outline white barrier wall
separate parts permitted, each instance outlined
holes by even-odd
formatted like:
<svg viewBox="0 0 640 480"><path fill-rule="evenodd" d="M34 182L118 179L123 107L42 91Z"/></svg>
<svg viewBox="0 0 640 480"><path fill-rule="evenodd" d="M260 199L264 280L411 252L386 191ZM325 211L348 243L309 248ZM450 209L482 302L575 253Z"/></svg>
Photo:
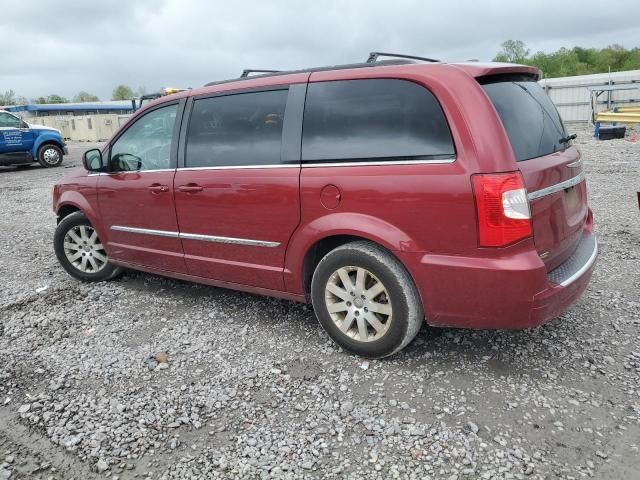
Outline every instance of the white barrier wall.
<svg viewBox="0 0 640 480"><path fill-rule="evenodd" d="M611 107L640 106L640 70L630 70L630 71L606 73L546 79L541 80L540 83L545 89L557 107L565 123L586 122L590 121L591 108L590 103L591 99L589 87L608 84L611 80L611 85L623 85L636 88L605 92L598 98L597 111L602 111L607 109L610 101Z"/></svg>
<svg viewBox="0 0 640 480"><path fill-rule="evenodd" d="M28 123L43 125L58 129L62 132L64 138L75 141L105 141L112 137L123 123L121 119L122 115L112 114L96 114L92 115L78 116L68 115L52 116L32 117L27 119Z"/></svg>

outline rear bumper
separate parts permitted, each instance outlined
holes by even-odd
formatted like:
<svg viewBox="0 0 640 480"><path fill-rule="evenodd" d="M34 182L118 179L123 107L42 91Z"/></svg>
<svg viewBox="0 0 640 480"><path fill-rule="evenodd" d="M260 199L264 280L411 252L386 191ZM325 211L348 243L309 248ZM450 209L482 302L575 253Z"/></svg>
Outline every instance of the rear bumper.
<svg viewBox="0 0 640 480"><path fill-rule="evenodd" d="M569 259L552 271L548 273L547 278L551 287L537 294L534 298L531 314L532 325L540 325L558 316L578 298L586 288L590 280L598 253L597 239L593 233L589 232L584 234L576 250Z"/></svg>
<svg viewBox="0 0 640 480"><path fill-rule="evenodd" d="M517 329L534 327L546 323L559 315L578 299L588 284L597 258L597 242L590 228L586 228L581 241L576 250L568 260L549 274L534 248L521 248L516 253L493 258L462 257L422 254L397 253L409 268L422 297L427 322L434 326L470 328Z"/></svg>

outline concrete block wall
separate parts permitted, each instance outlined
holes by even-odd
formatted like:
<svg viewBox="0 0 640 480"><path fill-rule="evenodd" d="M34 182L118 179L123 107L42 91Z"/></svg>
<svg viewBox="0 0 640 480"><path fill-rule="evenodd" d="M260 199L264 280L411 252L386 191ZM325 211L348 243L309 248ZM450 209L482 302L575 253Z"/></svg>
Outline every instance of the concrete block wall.
<svg viewBox="0 0 640 480"><path fill-rule="evenodd" d="M26 120L32 124L43 125L58 129L62 132L64 138L73 141L105 141L112 137L123 123L122 115L114 114L93 114L95 115L73 116L68 115L33 117Z"/></svg>

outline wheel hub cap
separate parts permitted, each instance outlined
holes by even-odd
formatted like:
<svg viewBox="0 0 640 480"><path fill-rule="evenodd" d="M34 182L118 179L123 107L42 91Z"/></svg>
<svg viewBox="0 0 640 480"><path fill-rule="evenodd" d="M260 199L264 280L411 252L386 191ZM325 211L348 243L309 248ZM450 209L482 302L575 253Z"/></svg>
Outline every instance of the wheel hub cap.
<svg viewBox="0 0 640 480"><path fill-rule="evenodd" d="M337 270L329 277L325 289L325 305L331 318L342 333L354 340L362 342L371 342L379 339L387 332L392 321L392 307L387 289L377 277L363 267L346 266Z"/></svg>
<svg viewBox="0 0 640 480"><path fill-rule="evenodd" d="M44 160L48 163L55 163L59 160L59 156L58 152L54 149L50 148L50 149L45 150L43 154Z"/></svg>

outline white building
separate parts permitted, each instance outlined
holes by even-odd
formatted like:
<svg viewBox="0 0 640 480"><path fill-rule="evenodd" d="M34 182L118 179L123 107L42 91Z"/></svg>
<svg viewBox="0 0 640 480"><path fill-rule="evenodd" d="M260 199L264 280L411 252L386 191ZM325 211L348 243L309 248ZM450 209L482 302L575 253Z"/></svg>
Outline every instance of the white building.
<svg viewBox="0 0 640 480"><path fill-rule="evenodd" d="M599 86L603 88L595 106L597 111L612 109L616 107L635 106L640 106L640 69L620 72L604 73L567 77L544 79L540 81L557 107L565 123L582 122L590 121L592 108L591 103L591 94L594 87Z"/></svg>

